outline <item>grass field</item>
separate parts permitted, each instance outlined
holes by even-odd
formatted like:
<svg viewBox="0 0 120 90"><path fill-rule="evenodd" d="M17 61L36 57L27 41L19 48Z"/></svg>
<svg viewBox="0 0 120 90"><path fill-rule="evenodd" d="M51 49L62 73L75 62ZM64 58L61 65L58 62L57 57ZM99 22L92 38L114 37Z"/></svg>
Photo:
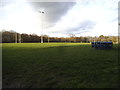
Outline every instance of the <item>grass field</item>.
<svg viewBox="0 0 120 90"><path fill-rule="evenodd" d="M2 59L3 57L3 88L114 88L118 87L118 52L117 45L113 45L113 49L109 50L98 50L94 48L91 47L91 44L71 43L42 43L44 44L38 43L24 43L16 44L12 43L14 44L3 44Z"/></svg>

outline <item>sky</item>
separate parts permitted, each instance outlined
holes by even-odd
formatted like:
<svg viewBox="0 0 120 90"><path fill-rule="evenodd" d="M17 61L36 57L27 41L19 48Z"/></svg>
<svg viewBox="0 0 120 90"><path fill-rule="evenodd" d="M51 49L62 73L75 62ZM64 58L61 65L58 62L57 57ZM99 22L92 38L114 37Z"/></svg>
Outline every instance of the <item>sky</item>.
<svg viewBox="0 0 120 90"><path fill-rule="evenodd" d="M75 0L71 2L61 2L57 1L57 2L47 2L30 2L23 0L21 2L18 0L13 0L9 1L7 0L5 1L1 0L0 3L0 30L2 30L4 29L8 31L11 30L13 30L19 33L35 34L40 35L44 34L48 35L52 37L67 37L73 34L76 36L98 36L102 35L113 36L118 35L118 4L119 0ZM45 13L40 13L40 11L42 11Z"/></svg>

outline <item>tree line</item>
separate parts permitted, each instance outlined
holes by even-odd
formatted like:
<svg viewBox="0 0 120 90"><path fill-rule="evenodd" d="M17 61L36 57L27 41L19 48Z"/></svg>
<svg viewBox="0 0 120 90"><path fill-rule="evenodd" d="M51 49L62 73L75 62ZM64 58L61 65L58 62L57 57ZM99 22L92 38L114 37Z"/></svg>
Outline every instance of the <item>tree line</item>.
<svg viewBox="0 0 120 90"><path fill-rule="evenodd" d="M117 43L118 41L118 36L107 36L101 35L97 37L98 36L93 37L89 36L84 36L86 37L81 36L77 37L73 34L69 35L71 36L64 38L66 37L50 37L47 35L43 35L42 38L43 36L43 40L45 43L54 42L64 42L79 43L89 43L93 41L112 41L113 43ZM19 43L37 43L41 42L41 36L39 36L35 34L27 34L25 33L21 34L16 32L12 30L10 31L4 31L6 30L0 32L1 34L2 32L2 43L16 43L14 42Z"/></svg>

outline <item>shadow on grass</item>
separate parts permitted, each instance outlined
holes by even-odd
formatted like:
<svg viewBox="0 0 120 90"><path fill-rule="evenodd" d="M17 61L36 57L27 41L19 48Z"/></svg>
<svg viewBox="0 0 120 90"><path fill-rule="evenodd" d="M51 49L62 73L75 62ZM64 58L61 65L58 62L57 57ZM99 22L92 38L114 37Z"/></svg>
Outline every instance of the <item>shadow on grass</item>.
<svg viewBox="0 0 120 90"><path fill-rule="evenodd" d="M10 48L3 48L3 88L50 88L50 87L54 88L58 87L60 88L64 87L69 88L112 88L118 87L117 81L118 79L118 74L117 69L118 71L117 61L117 57L116 47L109 51L110 50L97 50L93 48L91 48L91 45L65 45L61 46L44 48L24 48L13 47L12 49Z"/></svg>

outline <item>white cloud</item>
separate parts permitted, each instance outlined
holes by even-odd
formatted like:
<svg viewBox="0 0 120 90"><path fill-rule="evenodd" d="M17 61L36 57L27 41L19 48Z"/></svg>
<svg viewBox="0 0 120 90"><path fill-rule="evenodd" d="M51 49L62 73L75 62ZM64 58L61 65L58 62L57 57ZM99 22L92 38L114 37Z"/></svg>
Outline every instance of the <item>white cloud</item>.
<svg viewBox="0 0 120 90"><path fill-rule="evenodd" d="M113 22L113 20L117 18L118 12L117 10L118 0L88 0L82 1L82 0L76 4L77 5L73 7L54 27L50 28L55 32L59 32L64 33L66 29L67 30L69 34L69 30L71 31L70 27L71 29L72 27L74 32L74 27L79 27L82 23L83 22L87 20L89 21L90 20L94 22L95 22L95 24L93 28L91 29L85 30L85 33L84 31L80 26L79 30L76 31L79 33L75 35L79 36L83 35L84 36L97 36L102 34L103 35L116 35L118 34L118 30L117 26L118 28L117 20ZM83 31L83 34L82 32L80 31ZM80 33L81 32L81 35Z"/></svg>
<svg viewBox="0 0 120 90"><path fill-rule="evenodd" d="M61 19L57 21L53 27L47 28L45 27L49 26L50 22L43 22L42 20L42 19L39 13L34 11L31 6L27 3L14 3L9 5L2 8L0 8L0 12L4 12L3 13L0 17L0 29L13 30L14 30L20 33L35 33L39 35L41 34L42 30L41 26L42 24L43 23L44 31L43 32L44 34L48 34L50 36L55 36L59 37L68 36L69 33L72 33L76 35L77 36L98 36L102 34L103 35L117 35L118 31L118 20L116 19L118 14L118 0L79 0L75 6L68 11L66 15L64 15ZM87 25L90 24L91 26ZM87 22L88 20L88 24Z"/></svg>
<svg viewBox="0 0 120 90"><path fill-rule="evenodd" d="M20 33L30 33L28 34L32 33L31 34L35 32L35 33L40 34L42 33L40 33L41 27L40 29L41 25L40 27L41 23L41 18L40 14L33 11L29 4L25 3L13 3L15 4L11 4L2 8L3 11L4 9L4 12L3 12L5 16L2 17L0 21L0 27L1 25L0 29L13 30L14 30Z"/></svg>

